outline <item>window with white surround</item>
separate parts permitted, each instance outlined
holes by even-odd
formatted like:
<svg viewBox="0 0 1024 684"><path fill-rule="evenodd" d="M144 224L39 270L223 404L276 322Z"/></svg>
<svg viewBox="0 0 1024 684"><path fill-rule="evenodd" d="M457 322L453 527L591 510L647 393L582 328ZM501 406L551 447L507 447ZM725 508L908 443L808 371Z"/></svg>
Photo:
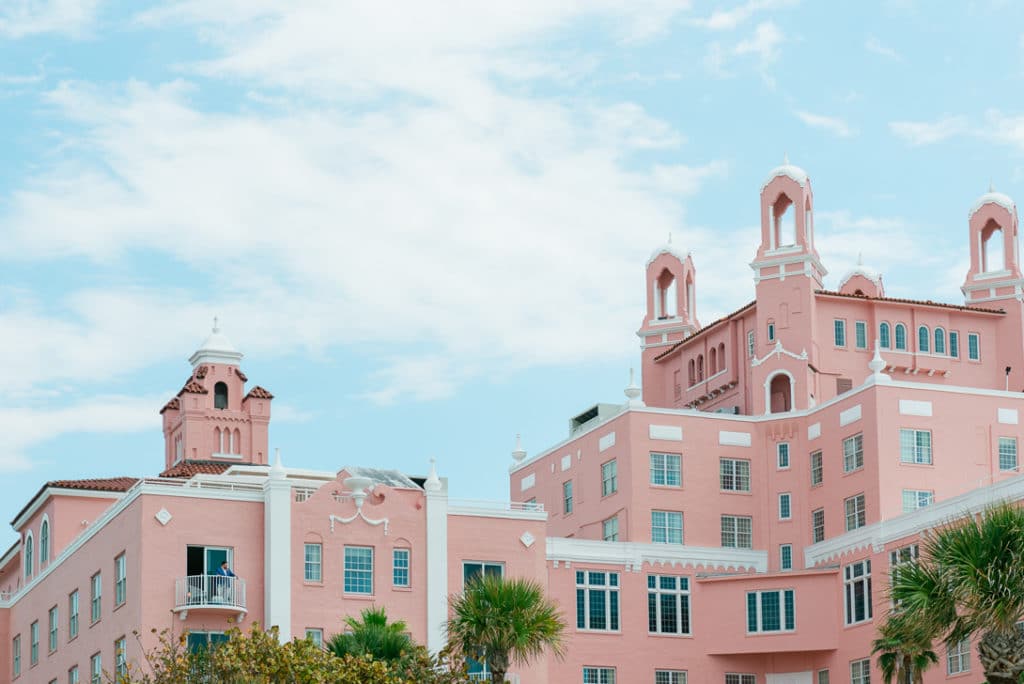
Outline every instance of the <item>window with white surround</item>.
<svg viewBox="0 0 1024 684"><path fill-rule="evenodd" d="M1000 470L1016 470L1018 461L1017 440L1013 437L999 437L998 448L998 457Z"/></svg>
<svg viewBox="0 0 1024 684"><path fill-rule="evenodd" d="M676 511L667 511L651 510L651 535L652 543L683 544L683 513Z"/></svg>
<svg viewBox="0 0 1024 684"><path fill-rule="evenodd" d="M896 324L894 329L895 347L896 350L907 351L906 328L902 323Z"/></svg>
<svg viewBox="0 0 1024 684"><path fill-rule="evenodd" d="M79 670L77 665L68 670L68 684L80 684L79 675Z"/></svg>
<svg viewBox="0 0 1024 684"><path fill-rule="evenodd" d="M683 670L655 670L655 684L687 684L687 672Z"/></svg>
<svg viewBox="0 0 1024 684"><path fill-rule="evenodd" d="M101 653L97 652L90 657L90 684L101 684L102 680L102 666Z"/></svg>
<svg viewBox="0 0 1024 684"><path fill-rule="evenodd" d="M601 465L602 487L602 496L606 496L617 492L617 463L614 459Z"/></svg>
<svg viewBox="0 0 1024 684"><path fill-rule="evenodd" d="M792 569L792 544L783 544L779 546L780 554L780 570L787 571Z"/></svg>
<svg viewBox="0 0 1024 684"><path fill-rule="evenodd" d="M980 336L976 333L968 333L968 359L974 361L980 360Z"/></svg>
<svg viewBox="0 0 1024 684"><path fill-rule="evenodd" d="M318 543L304 543L304 581L317 583L322 582L322 544Z"/></svg>
<svg viewBox="0 0 1024 684"><path fill-rule="evenodd" d="M49 637L48 642L48 650L50 654L57 650L58 646L58 629L59 623L58 608L56 605L51 607L48 613L48 625L49 629L48 633Z"/></svg>
<svg viewBox="0 0 1024 684"><path fill-rule="evenodd" d="M918 351L926 353L930 351L930 332L928 327L923 325L918 327Z"/></svg>
<svg viewBox="0 0 1024 684"><path fill-rule="evenodd" d="M618 516L613 517L602 521L602 537L603 541L618 541L619 526L618 521Z"/></svg>
<svg viewBox="0 0 1024 684"><path fill-rule="evenodd" d="M820 508L812 512L812 543L817 543L825 540L825 522L824 509Z"/></svg>
<svg viewBox="0 0 1024 684"><path fill-rule="evenodd" d="M830 684L830 672L828 669L824 669L817 672L817 684Z"/></svg>
<svg viewBox="0 0 1024 684"><path fill-rule="evenodd" d="M934 329L934 344L933 349L935 354L940 354L944 355L946 352L946 345L945 330L939 326Z"/></svg>
<svg viewBox="0 0 1024 684"><path fill-rule="evenodd" d="M891 338L890 325L886 322L882 322L879 327L879 347L883 349L889 349L891 346Z"/></svg>
<svg viewBox="0 0 1024 684"><path fill-rule="evenodd" d="M323 628L305 628L305 638L311 641L319 648L323 648Z"/></svg>
<svg viewBox="0 0 1024 684"><path fill-rule="evenodd" d="M870 684L870 659L862 659L860 660L852 661L850 665L851 673L851 684Z"/></svg>
<svg viewBox="0 0 1024 684"><path fill-rule="evenodd" d="M499 562L464 561L463 564L463 582L464 586L480 575L502 577L504 574L504 564Z"/></svg>
<svg viewBox="0 0 1024 684"><path fill-rule="evenodd" d="M26 583L32 578L34 558L34 538L31 531L26 534L24 545L24 557L25 567L24 572Z"/></svg>
<svg viewBox="0 0 1024 684"><path fill-rule="evenodd" d="M792 515L791 506L791 493L780 493L778 499L778 514L780 520L790 520Z"/></svg>
<svg viewBox="0 0 1024 684"><path fill-rule="evenodd" d="M890 586L895 583L900 567L906 565L917 562L919 555L919 549L918 544L909 544L890 551ZM893 602L894 609L898 605L894 600Z"/></svg>
<svg viewBox="0 0 1024 684"><path fill-rule="evenodd" d="M677 454L658 453L652 452L650 455L650 482L652 485L681 487L681 456Z"/></svg>
<svg viewBox="0 0 1024 684"><path fill-rule="evenodd" d="M845 600L844 605L845 625L851 625L867 621L872 619L871 559L867 559L844 566L844 584Z"/></svg>
<svg viewBox="0 0 1024 684"><path fill-rule="evenodd" d="M573 513L573 485L572 480L563 481L563 513L566 515Z"/></svg>
<svg viewBox="0 0 1024 684"><path fill-rule="evenodd" d="M756 675L743 673L725 673L725 684L756 684Z"/></svg>
<svg viewBox="0 0 1024 684"><path fill-rule="evenodd" d="M793 631L795 628L795 617L794 592L791 588L783 590L753 591L746 593L747 605L747 633Z"/></svg>
<svg viewBox="0 0 1024 684"><path fill-rule="evenodd" d="M767 325L767 342L775 342L775 325L774 321L769 321Z"/></svg>
<svg viewBox="0 0 1024 684"><path fill-rule="evenodd" d="M849 531L862 527L866 524L865 495L863 493L844 499L846 530Z"/></svg>
<svg viewBox="0 0 1024 684"><path fill-rule="evenodd" d="M837 347L846 347L846 321L842 319L834 319L834 345Z"/></svg>
<svg viewBox="0 0 1024 684"><path fill-rule="evenodd" d="M748 357L754 358L755 354L755 344L756 340L754 331L748 331L747 336L747 345Z"/></svg>
<svg viewBox="0 0 1024 684"><path fill-rule="evenodd" d="M783 442L777 444L777 467L780 469L788 469L790 466L790 449L788 443Z"/></svg>
<svg viewBox="0 0 1024 684"><path fill-rule="evenodd" d="M920 508L927 507L933 503L934 493L929 490L916 490L904 489L902 492L902 509L904 513L911 512Z"/></svg>
<svg viewBox="0 0 1024 684"><path fill-rule="evenodd" d="M817 486L822 484L823 480L823 463L822 450L810 453L811 486Z"/></svg>
<svg viewBox="0 0 1024 684"><path fill-rule="evenodd" d="M373 547L345 546L344 551L344 593L368 595L373 595Z"/></svg>
<svg viewBox="0 0 1024 684"><path fill-rule="evenodd" d="M619 631L619 573L576 570L576 594L577 628L582 630Z"/></svg>
<svg viewBox="0 0 1024 684"><path fill-rule="evenodd" d="M39 641L40 637L39 632L39 625L38 621L33 621L30 626L30 667L38 664L39 654Z"/></svg>
<svg viewBox="0 0 1024 684"><path fill-rule="evenodd" d="M49 562L50 540L49 523L48 519L43 519L40 530L39 559L40 568L44 567Z"/></svg>
<svg viewBox="0 0 1024 684"><path fill-rule="evenodd" d="M91 611L90 615L92 624L96 622L101 618L101 600L102 588L101 573L98 572L91 577L90 585L91 589L91 603L90 601Z"/></svg>
<svg viewBox="0 0 1024 684"><path fill-rule="evenodd" d="M932 464L932 436L930 430L900 429L900 459L902 463L925 464Z"/></svg>
<svg viewBox="0 0 1024 684"><path fill-rule="evenodd" d="M859 433L843 440L843 458L844 472L848 473L863 467L864 463L863 456L863 435Z"/></svg>
<svg viewBox="0 0 1024 684"><path fill-rule="evenodd" d="M21 673L21 652L20 647L21 643L20 634L14 637L12 641L12 671L13 677L18 677Z"/></svg>
<svg viewBox="0 0 1024 684"><path fill-rule="evenodd" d="M649 633L666 634L690 634L690 601L689 578L669 575L652 575L647 575Z"/></svg>
<svg viewBox="0 0 1024 684"><path fill-rule="evenodd" d="M733 548L752 548L752 518L748 516L721 515L721 543L722 547Z"/></svg>
<svg viewBox="0 0 1024 684"><path fill-rule="evenodd" d="M720 458L720 488L724 491L735 491L750 492L750 461L746 460L726 458Z"/></svg>
<svg viewBox="0 0 1024 684"><path fill-rule="evenodd" d="M410 587L410 558L411 550L407 548L397 548L393 550L393 570L392 574L394 587L406 588Z"/></svg>
<svg viewBox="0 0 1024 684"><path fill-rule="evenodd" d="M616 684L615 668L609 667L583 667L583 684Z"/></svg>
<svg viewBox="0 0 1024 684"><path fill-rule="evenodd" d="M79 631L79 593L76 588L69 596L69 640L76 638Z"/></svg>
<svg viewBox="0 0 1024 684"><path fill-rule="evenodd" d="M953 358L959 358L959 333L956 331L949 331L949 356Z"/></svg>
<svg viewBox="0 0 1024 684"><path fill-rule="evenodd" d="M867 323L864 321L855 321L855 345L856 349L864 350L867 349Z"/></svg>
<svg viewBox="0 0 1024 684"><path fill-rule="evenodd" d="M116 557L114 562L115 568L115 607L124 604L127 596L126 591L126 557L123 553Z"/></svg>
<svg viewBox="0 0 1024 684"><path fill-rule="evenodd" d="M971 650L969 637L957 643L947 643L947 673L951 675L970 671L970 654Z"/></svg>
<svg viewBox="0 0 1024 684"><path fill-rule="evenodd" d="M127 643L125 635L114 641L115 669L115 675L119 678L127 675Z"/></svg>

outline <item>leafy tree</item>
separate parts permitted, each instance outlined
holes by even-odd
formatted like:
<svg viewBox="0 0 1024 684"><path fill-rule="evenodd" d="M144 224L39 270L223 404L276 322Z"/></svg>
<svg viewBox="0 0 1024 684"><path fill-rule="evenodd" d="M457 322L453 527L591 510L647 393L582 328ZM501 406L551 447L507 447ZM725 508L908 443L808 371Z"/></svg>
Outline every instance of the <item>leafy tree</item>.
<svg viewBox="0 0 1024 684"><path fill-rule="evenodd" d="M407 633L408 627L404 621L389 622L384 608L367 608L362 611L359 618L348 616L344 621L349 629L346 633L337 634L330 638L327 644L328 650L338 657L349 655L371 655L376 661L395 662L414 651L416 644Z"/></svg>
<svg viewBox="0 0 1024 684"><path fill-rule="evenodd" d="M565 624L556 606L545 597L542 587L536 582L522 578L505 579L496 575L482 575L470 582L461 595L454 595L450 598L451 618L447 624L449 646L462 655L487 663L491 671L491 682L503 682L509 666L514 663L524 666L550 649L559 659L564 653L563 637Z"/></svg>
<svg viewBox="0 0 1024 684"><path fill-rule="evenodd" d="M873 641L872 653L878 654L878 664L881 670L885 684L890 684L894 681L900 684L922 684L924 670L938 662L938 657L932 649L932 638L919 624L902 619L898 613L892 615L879 630L879 637Z"/></svg>
<svg viewBox="0 0 1024 684"><path fill-rule="evenodd" d="M928 637L955 643L972 636L978 636L978 653L987 681L991 684L1017 684L1024 671L1024 632L1016 626L1024 617L1024 511L1009 504L1001 504L987 509L978 517L972 516L950 523L933 533L924 541L922 557L919 562L902 566L893 581L892 596L900 605L900 612L889 618L917 623Z"/></svg>

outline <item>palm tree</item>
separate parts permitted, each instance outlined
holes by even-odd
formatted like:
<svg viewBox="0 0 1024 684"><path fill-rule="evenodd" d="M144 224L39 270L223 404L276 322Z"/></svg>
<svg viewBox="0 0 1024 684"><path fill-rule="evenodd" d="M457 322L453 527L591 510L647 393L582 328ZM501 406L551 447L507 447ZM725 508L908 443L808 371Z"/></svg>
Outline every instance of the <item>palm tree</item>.
<svg viewBox="0 0 1024 684"><path fill-rule="evenodd" d="M882 626L879 631L879 637L872 642L872 653L878 654L878 664L881 670L885 684L892 684L893 680L899 684L923 684L923 670L938 662L938 656L931 650L932 638L918 623L913 623L901 618L899 613L894 613Z"/></svg>
<svg viewBox="0 0 1024 684"><path fill-rule="evenodd" d="M985 509L979 517L971 516L948 524L929 535L923 544L924 551L919 562L903 565L893 579L892 597L900 606L899 612L889 618L916 623L928 636L954 643L978 634L978 653L987 681L991 684L1016 684L1024 670L1024 633L1017 625L1024 617L1024 511L1006 503Z"/></svg>
<svg viewBox="0 0 1024 684"><path fill-rule="evenodd" d="M376 660L394 662L411 653L417 646L407 632L407 624L403 621L388 622L385 608L367 608L362 611L359 618L348 616L344 621L350 631L332 636L327 643L327 649L337 656L354 655L359 656L369 654Z"/></svg>
<svg viewBox="0 0 1024 684"><path fill-rule="evenodd" d="M492 683L504 682L506 672L512 663L526 665L549 649L560 659L564 653L563 638L565 623L555 605L544 596L543 589L537 582L522 578L505 579L497 575L482 575L470 581L462 595L455 595L450 598L451 619L447 623L449 645L464 655L486 663L490 669Z"/></svg>

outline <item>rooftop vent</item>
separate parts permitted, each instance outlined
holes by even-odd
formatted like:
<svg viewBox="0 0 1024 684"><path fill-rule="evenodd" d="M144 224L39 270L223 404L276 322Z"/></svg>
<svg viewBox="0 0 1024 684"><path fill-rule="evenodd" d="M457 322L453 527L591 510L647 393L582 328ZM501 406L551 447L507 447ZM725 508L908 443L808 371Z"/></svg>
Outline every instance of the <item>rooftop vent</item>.
<svg viewBox="0 0 1024 684"><path fill-rule="evenodd" d="M617 404L598 403L570 419L570 436L594 426L616 415L622 411L622 406Z"/></svg>

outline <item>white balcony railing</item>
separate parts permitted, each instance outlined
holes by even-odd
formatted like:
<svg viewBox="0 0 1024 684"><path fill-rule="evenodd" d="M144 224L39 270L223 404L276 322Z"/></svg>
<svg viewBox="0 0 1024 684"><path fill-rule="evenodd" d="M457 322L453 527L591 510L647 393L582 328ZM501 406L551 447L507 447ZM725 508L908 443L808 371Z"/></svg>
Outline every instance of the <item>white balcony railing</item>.
<svg viewBox="0 0 1024 684"><path fill-rule="evenodd" d="M246 604L246 584L244 579L214 575L192 575L175 580L175 611L181 615L181 619L185 619L190 610L219 610L238 613L243 616L247 611Z"/></svg>

